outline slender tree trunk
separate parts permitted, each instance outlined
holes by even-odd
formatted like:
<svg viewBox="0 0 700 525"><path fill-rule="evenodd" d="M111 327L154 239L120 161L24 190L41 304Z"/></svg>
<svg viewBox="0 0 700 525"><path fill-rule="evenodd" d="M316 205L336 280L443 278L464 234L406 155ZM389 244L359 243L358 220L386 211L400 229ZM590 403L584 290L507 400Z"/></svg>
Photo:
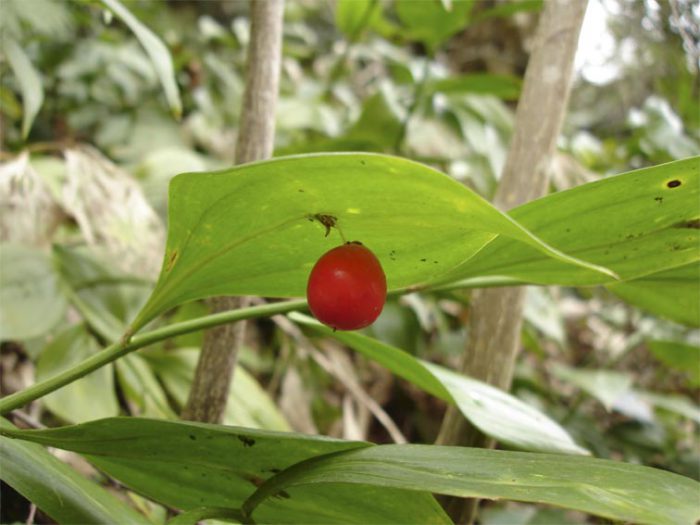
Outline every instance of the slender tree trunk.
<svg viewBox="0 0 700 525"><path fill-rule="evenodd" d="M281 55L282 25L284 5L283 0L251 0L251 39L248 50L246 83L236 150L236 163L240 164L268 158L272 155L275 124L275 110L278 92ZM188 400L182 414L183 419L219 423L223 417L239 350L245 336L245 322L239 322L234 324L222 325L207 331ZM220 297L212 300L213 309L218 312L242 307L247 303L245 299L230 297Z"/></svg>
<svg viewBox="0 0 700 525"><path fill-rule="evenodd" d="M548 0L541 15L535 39L535 43L528 65L517 111L515 133L494 203L497 207L506 210L544 195L547 188L550 162L554 153L568 101L577 42L587 2L586 0ZM492 288L474 292L469 323L469 339L461 364L461 372L507 391L510 387L520 341L525 288ZM488 447L494 443L467 422L452 406L446 415L437 440L437 444ZM450 499L445 506L457 523L473 523L477 500Z"/></svg>

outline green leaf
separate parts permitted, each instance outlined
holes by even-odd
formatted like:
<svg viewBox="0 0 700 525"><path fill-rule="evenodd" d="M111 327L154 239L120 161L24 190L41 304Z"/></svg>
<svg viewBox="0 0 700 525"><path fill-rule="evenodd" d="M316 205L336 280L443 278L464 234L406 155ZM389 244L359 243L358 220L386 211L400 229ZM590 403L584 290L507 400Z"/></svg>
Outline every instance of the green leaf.
<svg viewBox="0 0 700 525"><path fill-rule="evenodd" d="M444 4L437 1L400 1L395 3L396 13L404 28L401 34L410 39L415 39L422 42L433 52L451 36L466 27L472 9L475 2L471 0L452 0L448 10Z"/></svg>
<svg viewBox="0 0 700 525"><path fill-rule="evenodd" d="M150 29L143 24L122 4L117 0L101 0L105 5L128 26L137 38L147 53L151 61L162 86L169 105L175 117L179 119L182 113L182 105L173 67L172 57L164 44Z"/></svg>
<svg viewBox="0 0 700 525"><path fill-rule="evenodd" d="M0 433L46 445L85 454L91 462L135 491L164 504L184 510L212 507L239 509L244 501L263 482L276 472L314 456L372 445L368 443L335 440L329 438L196 423L130 418L113 418L75 426L35 431L0 429ZM419 523L445 525L451 523L432 496L424 492L407 492L390 488L382 490L368 486L330 486L280 492L256 512L256 523L294 524L363 523L392 524Z"/></svg>
<svg viewBox="0 0 700 525"><path fill-rule="evenodd" d="M426 166L401 158L370 154L348 153L289 157L238 166L225 171L178 175L170 183L169 206L169 232L163 267L155 290L132 326L135 330L159 314L181 303L209 296L245 294L276 297L304 295L309 271L323 253L342 242L335 230L327 238L325 227L313 217L317 214L332 215L348 240L360 240L376 253L385 270L389 288L396 289L432 280L472 257L498 235L509 236L557 259L603 272L607 270L573 259L549 247L473 192L447 176Z"/></svg>
<svg viewBox="0 0 700 525"><path fill-rule="evenodd" d="M22 340L44 335L59 322L65 313L67 302L60 286L58 277L49 258L43 251L31 247L15 244L4 243L0 249L0 340Z"/></svg>
<svg viewBox="0 0 700 525"><path fill-rule="evenodd" d="M517 100L520 94L522 85L522 81L519 77L508 75L482 74L466 74L468 75L453 76L446 78L432 81L426 89L430 91L445 93L473 93L487 95L492 95L499 98L507 100Z"/></svg>
<svg viewBox="0 0 700 525"><path fill-rule="evenodd" d="M642 391L635 391L636 395L654 406L680 415L699 424L700 424L700 407L685 396L679 395L665 395Z"/></svg>
<svg viewBox="0 0 700 525"><path fill-rule="evenodd" d="M689 326L700 327L700 263L694 262L689 264L649 275L642 278L609 285L608 289L627 302L652 313Z"/></svg>
<svg viewBox="0 0 700 525"><path fill-rule="evenodd" d="M396 93L388 86L383 86L378 92L364 101L359 119L350 127L342 138L334 140L335 143L342 141L348 143L365 145L366 149L380 151L386 151L394 148L397 140L402 131L405 112L398 102Z"/></svg>
<svg viewBox="0 0 700 525"><path fill-rule="evenodd" d="M363 30L379 11L380 5L378 0L338 0L336 3L335 19L337 28L346 35L350 41L355 41Z"/></svg>
<svg viewBox="0 0 700 525"><path fill-rule="evenodd" d="M89 249L71 248L59 245L53 245L53 257L60 275L65 285L64 289L69 297L70 301L98 334L108 341L114 341L120 337L129 321L136 315L145 301L150 283L143 279L124 274L109 267L109 263Z"/></svg>
<svg viewBox="0 0 700 525"><path fill-rule="evenodd" d="M700 230L697 225L700 214L697 204L700 198L700 157L687 159L610 177L545 197L519 207L510 212L511 217L545 241L568 254L612 269L624 280L633 279L700 260ZM471 260L467 261L446 276L445 281L478 276L501 276L537 284L590 285L610 282L607 277L584 268L565 265L505 236L501 236L487 246Z"/></svg>
<svg viewBox="0 0 700 525"><path fill-rule="evenodd" d="M630 391L632 387L632 377L627 374L606 370L576 369L557 364L550 368L554 374L562 380L574 384L601 402L607 410L611 409L617 400Z"/></svg>
<svg viewBox="0 0 700 525"><path fill-rule="evenodd" d="M267 393L254 378L242 367L238 366L235 371L223 420L224 424L272 430L288 431L292 429ZM159 355L145 355L154 371L162 381L169 393L180 406L184 406L193 380L198 358L199 348L184 348L175 350L170 350Z"/></svg>
<svg viewBox="0 0 700 525"><path fill-rule="evenodd" d="M3 48L13 72L17 78L22 95L23 105L22 136L25 140L31 128L32 124L42 105L44 97L43 86L40 74L34 67L24 51L12 37L5 35L2 40Z"/></svg>
<svg viewBox="0 0 700 525"><path fill-rule="evenodd" d="M0 437L0 478L37 506L41 510L59 523L88 524L122 523L149 524L148 520L95 483L84 478L68 466L53 456L43 447L32 443ZM15 429L7 420L0 418L0 429Z"/></svg>
<svg viewBox="0 0 700 525"><path fill-rule="evenodd" d="M115 363L119 382L127 401L132 404L132 412L142 416L175 419L176 415L170 407L164 391L151 368L141 355L133 354L123 357Z"/></svg>
<svg viewBox="0 0 700 525"><path fill-rule="evenodd" d="M44 397L43 402L51 412L68 422L75 423L118 415L119 409L113 382L113 366L108 365ZM67 329L58 335L42 352L37 362L36 375L37 381L42 381L65 370L70 368L98 351L98 345L81 324Z"/></svg>
<svg viewBox="0 0 700 525"><path fill-rule="evenodd" d="M676 341L657 341L648 341L648 346L654 357L669 367L679 370L686 373L689 379L690 384L695 387L700 386L700 346L691 345Z"/></svg>
<svg viewBox="0 0 700 525"><path fill-rule="evenodd" d="M410 490L425 490L453 496L512 500L544 503L578 510L616 520L645 524L673 525L694 523L700 516L700 508L697 504L700 486L696 481L663 470L606 460L568 456L512 452L471 448L419 445L383 445L348 451L315 458L296 465L268 480L243 507L244 512L253 510L257 504L282 490L311 485L315 487L339 483L360 486L367 484Z"/></svg>
<svg viewBox="0 0 700 525"><path fill-rule="evenodd" d="M578 446L564 429L539 411L503 391L484 383L456 373L441 366L418 359L399 349L357 333L334 331L307 316L293 312L289 317L295 321L311 327L318 332L335 338L371 359L383 365L394 373L429 393L456 405L465 417L483 432L512 447L528 450L587 455L588 451Z"/></svg>

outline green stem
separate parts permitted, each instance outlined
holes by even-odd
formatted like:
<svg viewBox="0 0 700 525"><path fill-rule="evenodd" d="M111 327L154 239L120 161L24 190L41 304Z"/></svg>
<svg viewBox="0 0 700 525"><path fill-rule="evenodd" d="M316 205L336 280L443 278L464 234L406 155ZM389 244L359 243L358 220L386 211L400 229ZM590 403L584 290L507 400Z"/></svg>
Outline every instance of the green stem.
<svg viewBox="0 0 700 525"><path fill-rule="evenodd" d="M305 300L299 299L268 304L217 313L170 325L132 336L130 339L125 338L111 345L72 368L14 394L0 399L0 414L4 414L50 393L131 352L160 341L180 335L209 328L216 326L241 320L264 317L305 309L307 305ZM453 289L452 285L412 287L390 291L388 296L396 296L419 291L432 291ZM486 285L483 280L475 279L474 282L462 281L460 288ZM103 329L98 330L101 335L112 334L113 330L101 325ZM492 285L509 284L495 281ZM94 323L95 319L90 318L87 322Z"/></svg>
<svg viewBox="0 0 700 525"><path fill-rule="evenodd" d="M127 342L118 342L111 345L72 368L14 394L0 399L0 414L4 414L27 404L52 392L129 353L157 342L176 336L240 320L272 316L306 308L306 300L292 300L218 313L178 323L173 324L134 336Z"/></svg>

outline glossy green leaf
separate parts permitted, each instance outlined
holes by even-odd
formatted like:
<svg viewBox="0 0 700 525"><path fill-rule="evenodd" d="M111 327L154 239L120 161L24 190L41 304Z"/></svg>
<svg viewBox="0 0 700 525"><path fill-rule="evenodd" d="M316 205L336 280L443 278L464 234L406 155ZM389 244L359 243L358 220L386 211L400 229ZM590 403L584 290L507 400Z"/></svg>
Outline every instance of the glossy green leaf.
<svg viewBox="0 0 700 525"><path fill-rule="evenodd" d="M629 303L649 312L689 326L700 327L700 262L693 263L663 271L637 279L607 286L609 290Z"/></svg>
<svg viewBox="0 0 700 525"><path fill-rule="evenodd" d="M48 256L41 250L23 245L4 243L0 248L0 340L21 340L43 335L56 325L65 314L67 302L60 285L58 277Z"/></svg>
<svg viewBox="0 0 700 525"><path fill-rule="evenodd" d="M578 369L567 367L562 365L556 364L550 368L554 374L562 380L575 385L597 399L609 410L613 407L615 401L631 390L633 380L631 375L619 372L607 370Z"/></svg>
<svg viewBox="0 0 700 525"><path fill-rule="evenodd" d="M465 417L483 432L510 446L526 450L567 453L572 454L588 454L586 450L578 446L564 429L541 412L503 391L484 383L456 373L441 366L418 359L399 349L357 333L334 331L303 314L291 313L289 317L325 335L331 336L346 344L367 357L383 365L394 373L433 395L456 405Z"/></svg>
<svg viewBox="0 0 700 525"><path fill-rule="evenodd" d="M173 67L172 57L163 42L147 27L142 23L121 3L117 0L101 0L105 5L129 27L144 48L151 61L162 86L169 105L176 118L180 118L182 111L182 105Z"/></svg>
<svg viewBox="0 0 700 525"><path fill-rule="evenodd" d="M353 450L312 459L297 465L279 474L265 484L244 506L244 511L249 511L266 498L283 490L312 485L316 487L331 483L340 483L358 486L366 484L410 490L425 490L453 496L516 500L543 503L579 510L612 519L643 524L691 525L700 517L700 507L697 503L700 492L700 484L691 479L658 469L606 460L568 456L512 452L471 448L421 445L384 445Z"/></svg>
<svg viewBox="0 0 700 525"><path fill-rule="evenodd" d="M264 480L298 462L316 456L371 445L367 443L335 440L329 438L196 423L130 418L113 418L75 426L35 431L0 430L3 434L84 454L98 467L139 493L167 505L186 510L208 507L238 509ZM295 523L323 524L334 523L348 524L353 523L402 524L408 523L441 524L451 523L431 494L365 486L329 485L283 491L256 511L256 523L290 524Z"/></svg>
<svg viewBox="0 0 700 525"><path fill-rule="evenodd" d="M404 27L403 36L421 41L430 49L434 51L451 36L466 27L472 9L475 4L474 0L452 0L449 6L437 1L400 1L395 3L396 14Z"/></svg>
<svg viewBox="0 0 700 525"><path fill-rule="evenodd" d="M18 81L22 96L23 107L22 134L23 138L27 137L31 128L32 124L42 105L44 98L43 86L40 74L34 67L22 48L12 37L5 35L2 39L3 49L12 70Z"/></svg>
<svg viewBox="0 0 700 525"><path fill-rule="evenodd" d="M473 256L498 235L508 236L569 264L583 265L595 273L608 271L573 259L549 247L473 192L447 176L426 166L401 158L370 154L348 153L288 157L243 165L219 172L178 175L170 184L168 241L161 275L150 299L134 323L135 330L157 315L183 302L209 296L245 294L267 296L304 296L309 271L322 253L342 242L335 230L327 237L325 227L313 217L317 214L332 215L348 240L359 240L375 252L384 267L390 289L405 287L434 279Z"/></svg>
<svg viewBox="0 0 700 525"><path fill-rule="evenodd" d="M687 159L610 177L545 197L519 207L510 212L511 217L549 243L568 254L612 269L624 280L633 279L700 260L700 232L698 228L700 191L700 157ZM502 276L533 283L546 284L589 285L610 282L607 277L580 267L575 268L545 257L530 247L501 236L444 278L450 280L478 276Z"/></svg>
<svg viewBox="0 0 700 525"><path fill-rule="evenodd" d="M66 524L94 524L117 523L146 524L150 523L147 519L99 486L80 475L70 467L53 456L43 446L0 436L0 478L29 500L36 504L38 508L59 523ZM14 429L7 420L0 418L0 429Z"/></svg>
<svg viewBox="0 0 700 525"><path fill-rule="evenodd" d="M452 76L430 82L427 88L427 90L444 93L473 93L487 95L492 95L496 97L508 100L515 100L519 97L522 84L522 80L519 77L506 75L484 74L466 74L468 75Z"/></svg>
<svg viewBox="0 0 700 525"><path fill-rule="evenodd" d="M44 397L43 401L48 409L63 420L73 423L78 423L94 419L116 416L119 411L113 380L113 366L110 364ZM99 348L93 337L88 334L84 326L79 325L67 329L60 334L42 351L37 362L36 373L36 381L42 381L75 365L97 352Z"/></svg>
<svg viewBox="0 0 700 525"><path fill-rule="evenodd" d="M657 340L648 342L649 349L656 359L670 367L686 373L692 386L700 386L700 346L692 345L676 341L665 341Z"/></svg>

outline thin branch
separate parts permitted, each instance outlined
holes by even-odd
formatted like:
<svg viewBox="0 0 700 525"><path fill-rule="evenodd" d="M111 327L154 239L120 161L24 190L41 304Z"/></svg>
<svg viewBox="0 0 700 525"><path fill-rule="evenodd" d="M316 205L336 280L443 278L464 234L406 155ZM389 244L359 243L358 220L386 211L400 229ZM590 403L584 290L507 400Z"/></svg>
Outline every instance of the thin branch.
<svg viewBox="0 0 700 525"><path fill-rule="evenodd" d="M155 343L176 336L241 320L268 317L272 315L286 313L306 308L306 300L292 300L213 314L170 325L147 332L135 335L127 343L120 341L109 346L73 367L41 382L33 385L21 391L0 399L0 415L23 406L54 391L127 354Z"/></svg>
<svg viewBox="0 0 700 525"><path fill-rule="evenodd" d="M271 318L281 329L295 340L299 346L305 350L325 371L339 380L350 394L359 402L367 407L367 408L387 431L394 442L404 444L408 442L398 427L386 412L357 382L351 380L337 368L336 364L314 346L305 336L299 327L284 316L276 315Z"/></svg>
<svg viewBox="0 0 700 525"><path fill-rule="evenodd" d="M248 51L245 89L235 155L237 165L272 157L275 127L275 109L278 96L282 41L282 29L284 6L283 0L251 0L251 38ZM182 415L183 419L217 423L221 421L225 410L231 383L238 358L238 350L242 346L245 335L245 322L232 325L222 325L206 333L190 393ZM211 301L216 312L245 308L249 304L246 298L220 297Z"/></svg>
<svg viewBox="0 0 700 525"><path fill-rule="evenodd" d="M684 43L687 48L691 58L692 69L693 73L698 71L698 60L700 60L700 48L694 42L693 38L686 30L683 24L678 7L677 0L669 0L673 18L675 22Z"/></svg>
<svg viewBox="0 0 700 525"><path fill-rule="evenodd" d="M504 170L494 202L500 209L509 209L546 194L551 160L556 150L556 141L559 135L569 96L574 59L580 28L586 8L587 1L548 0L540 18L534 47L528 65L516 116L516 127ZM525 288L480 289L474 294L470 311L469 330L470 336L462 360L460 371L476 379L485 381L506 391L510 388L514 366L519 348ZM494 443L466 420L454 407L449 407L437 440L437 444L488 447ZM445 506L457 523L472 523L475 517L477 500L450 499Z"/></svg>
<svg viewBox="0 0 700 525"><path fill-rule="evenodd" d="M29 427L33 429L43 429L47 427L33 417L26 413L18 410L14 410L11 414L13 418L20 421Z"/></svg>

